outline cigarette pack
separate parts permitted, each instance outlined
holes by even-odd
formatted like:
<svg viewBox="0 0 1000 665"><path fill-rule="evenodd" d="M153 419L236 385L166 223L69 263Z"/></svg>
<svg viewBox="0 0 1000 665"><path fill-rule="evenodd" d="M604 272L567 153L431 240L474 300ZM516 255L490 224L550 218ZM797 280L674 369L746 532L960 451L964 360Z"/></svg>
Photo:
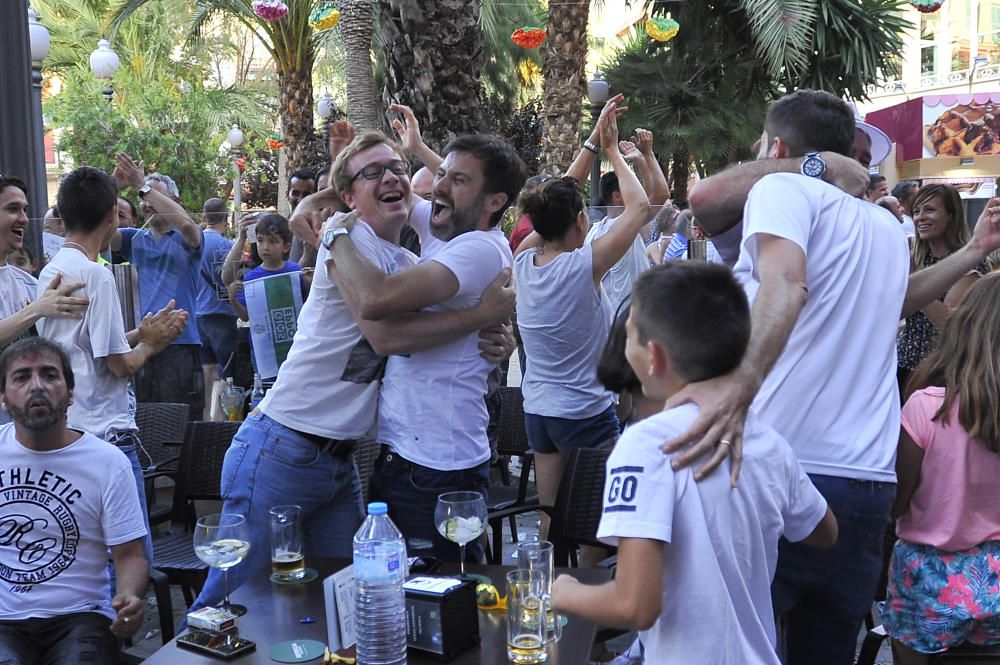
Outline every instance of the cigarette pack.
<svg viewBox="0 0 1000 665"><path fill-rule="evenodd" d="M236 616L223 608L204 607L196 611L191 612L187 614L188 623L190 627L216 632L226 632L236 627Z"/></svg>

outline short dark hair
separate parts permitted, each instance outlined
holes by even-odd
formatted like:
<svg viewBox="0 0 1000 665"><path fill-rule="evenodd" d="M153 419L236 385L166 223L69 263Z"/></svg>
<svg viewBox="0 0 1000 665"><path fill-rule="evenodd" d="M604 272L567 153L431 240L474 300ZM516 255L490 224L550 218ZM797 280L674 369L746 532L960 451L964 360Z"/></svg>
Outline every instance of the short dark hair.
<svg viewBox="0 0 1000 665"><path fill-rule="evenodd" d="M869 179L868 192L873 191L880 184L887 180L884 176L876 174L870 174Z"/></svg>
<svg viewBox="0 0 1000 665"><path fill-rule="evenodd" d="M292 235L288 221L285 217L277 213L267 213L258 220L255 226L256 235L269 235L278 236L285 242L292 242Z"/></svg>
<svg viewBox="0 0 1000 665"><path fill-rule="evenodd" d="M127 203L129 207L133 220L138 220L138 211L133 201L126 197L119 194L118 199ZM56 216L58 216L58 211L56 211Z"/></svg>
<svg viewBox="0 0 1000 665"><path fill-rule="evenodd" d="M19 178L11 176L7 176L0 174L0 192L1 192L8 187L12 186L21 189L25 196L28 196L28 189L26 183Z"/></svg>
<svg viewBox="0 0 1000 665"><path fill-rule="evenodd" d="M655 267L641 274L634 284L631 302L631 316L637 331L640 344L654 340L665 349L678 375L690 382L702 381L728 373L740 364L746 351L750 336L750 310L747 298L730 269L724 266L697 261L677 261Z"/></svg>
<svg viewBox="0 0 1000 665"><path fill-rule="evenodd" d="M848 105L830 93L816 90L799 90L775 101L770 106L765 123L765 129L769 139L780 137L788 148L791 157L802 156L810 152L829 151L851 157L855 128L854 114Z"/></svg>
<svg viewBox="0 0 1000 665"><path fill-rule="evenodd" d="M487 194L503 193L507 195L507 202L491 216L490 223L494 227L500 222L506 209L514 203L527 178L527 167L514 148L505 140L497 136L484 134L471 134L457 137L448 143L443 152L443 156L456 152L468 153L478 159L482 164L485 181L483 191Z"/></svg>
<svg viewBox="0 0 1000 665"><path fill-rule="evenodd" d="M599 185L599 205L604 206L611 205L611 201L612 195L616 192L620 192L620 188L618 175L612 170L601 175Z"/></svg>
<svg viewBox="0 0 1000 665"><path fill-rule="evenodd" d="M325 175L330 175L332 167L332 163L327 163L318 171L316 175L317 184L318 186L318 180Z"/></svg>
<svg viewBox="0 0 1000 665"><path fill-rule="evenodd" d="M5 392L6 386L7 373L10 367L15 361L25 357L34 357L48 352L59 358L64 379L69 390L74 390L75 380L69 356L62 346L44 337L30 337L14 343L7 347L0 356L0 392Z"/></svg>
<svg viewBox="0 0 1000 665"><path fill-rule="evenodd" d="M618 393L641 393L642 385L626 357L625 352L627 337L627 322L630 310L630 301L627 297L619 306L619 310L612 324L607 341L598 362L596 371L598 379L607 390Z"/></svg>
<svg viewBox="0 0 1000 665"><path fill-rule="evenodd" d="M300 169L293 172L289 177L289 184L292 179L311 180L315 181L317 176L312 170L304 169Z"/></svg>
<svg viewBox="0 0 1000 665"><path fill-rule="evenodd" d="M228 214L225 201L219 198L210 198L205 201L203 205L203 217L207 225L214 226L226 223Z"/></svg>
<svg viewBox="0 0 1000 665"><path fill-rule="evenodd" d="M892 196L896 197L901 203L919 188L919 183L911 180L909 181L903 181L896 184L891 191Z"/></svg>
<svg viewBox="0 0 1000 665"><path fill-rule="evenodd" d="M535 230L544 239L550 241L562 239L575 222L583 207L583 198L573 179L568 177L556 178L547 177L544 181L532 188L525 187L520 196L519 207L531 220Z"/></svg>
<svg viewBox="0 0 1000 665"><path fill-rule="evenodd" d="M65 175L60 183L57 196L57 204L67 231L76 231L88 233L98 229L117 205L118 191L114 179L102 170L87 166L82 166Z"/></svg>

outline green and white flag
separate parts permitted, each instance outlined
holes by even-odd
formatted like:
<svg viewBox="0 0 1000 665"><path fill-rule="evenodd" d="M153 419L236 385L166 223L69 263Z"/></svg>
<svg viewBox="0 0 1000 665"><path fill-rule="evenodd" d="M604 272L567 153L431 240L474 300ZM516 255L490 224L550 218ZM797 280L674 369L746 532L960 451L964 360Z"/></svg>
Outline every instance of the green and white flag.
<svg viewBox="0 0 1000 665"><path fill-rule="evenodd" d="M253 280L243 285L249 318L252 344L258 372L263 379L272 378L276 376L291 347L297 327L297 317L302 306L301 271L295 271Z"/></svg>

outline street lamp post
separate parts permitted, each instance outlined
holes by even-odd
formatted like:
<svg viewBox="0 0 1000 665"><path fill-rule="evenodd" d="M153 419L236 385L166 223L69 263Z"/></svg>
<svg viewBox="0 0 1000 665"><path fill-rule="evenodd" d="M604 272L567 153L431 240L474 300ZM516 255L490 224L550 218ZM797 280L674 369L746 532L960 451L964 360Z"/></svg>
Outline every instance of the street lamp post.
<svg viewBox="0 0 1000 665"><path fill-rule="evenodd" d="M607 82L603 77L600 72L596 72L594 77L588 84L587 93L591 108L591 115L592 125L596 125L601 111L609 96L609 87ZM599 203L599 190L601 157L599 154L595 156L591 172L590 183L590 205L595 208Z"/></svg>
<svg viewBox="0 0 1000 665"><path fill-rule="evenodd" d="M336 120L339 110L334 99L327 90L317 102L316 107L316 111L323 123L324 129L324 141L328 151L329 149L329 137L330 131L329 124L331 119Z"/></svg>
<svg viewBox="0 0 1000 665"><path fill-rule="evenodd" d="M42 70L42 63L47 56L50 48L50 33L39 21L37 13L33 8L28 7L28 25L31 57L32 119L31 141L35 158L32 165L34 180L29 205L33 217L42 218L48 205L48 198L44 141L44 127L41 102ZM31 225L40 227L36 234L40 242L41 236L40 225ZM31 233L33 240L36 233Z"/></svg>
<svg viewBox="0 0 1000 665"><path fill-rule="evenodd" d="M101 39L98 44L98 48L90 54L90 65L93 75L97 78L107 82L102 92L110 105L114 94L114 89L112 83L112 79L114 75L120 67L120 60L117 54L111 49L109 41L105 39Z"/></svg>
<svg viewBox="0 0 1000 665"><path fill-rule="evenodd" d="M245 137L238 125L233 124L227 138L229 145L234 152L233 171L234 175L233 200L233 209L234 213L240 212L242 191L241 180L241 172L238 161L240 152L240 148L244 142Z"/></svg>

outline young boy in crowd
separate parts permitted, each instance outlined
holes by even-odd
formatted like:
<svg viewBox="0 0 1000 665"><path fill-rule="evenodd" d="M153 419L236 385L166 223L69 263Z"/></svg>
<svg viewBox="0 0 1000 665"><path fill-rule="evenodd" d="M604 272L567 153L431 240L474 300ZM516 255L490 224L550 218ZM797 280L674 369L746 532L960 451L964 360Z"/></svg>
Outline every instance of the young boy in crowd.
<svg viewBox="0 0 1000 665"><path fill-rule="evenodd" d="M39 269L38 261L34 259L30 250L26 245L21 247L13 249L8 253L7 260L8 264L15 266L27 273L33 276L37 276Z"/></svg>
<svg viewBox="0 0 1000 665"><path fill-rule="evenodd" d="M237 316L244 321L249 320L245 295L243 290L245 283L270 276L303 271L302 267L297 263L286 260L291 249L292 235L287 221L282 215L275 213L268 213L261 216L254 226L257 251L263 261L260 265L248 271L242 280L235 281L229 286L230 294L230 301ZM310 282L303 273L301 280L302 299L305 300Z"/></svg>
<svg viewBox="0 0 1000 665"><path fill-rule="evenodd" d="M660 446L689 427L699 410L691 403L649 417L625 431L607 462L604 509L597 537L619 548L616 579L599 586L584 585L566 574L555 581L552 600L556 610L579 615L603 626L639 630L648 663L749 664L779 665L770 592L781 537L821 547L832 547L837 537L837 523L824 500L799 465L786 441L751 415L747 418L739 487L731 488L728 467L696 483L693 474L699 463L675 471ZM641 381L644 395L662 402L689 383L727 374L741 363L750 336L750 313L746 296L727 267L697 262L674 262L643 272L634 286L627 328L626 356Z"/></svg>

